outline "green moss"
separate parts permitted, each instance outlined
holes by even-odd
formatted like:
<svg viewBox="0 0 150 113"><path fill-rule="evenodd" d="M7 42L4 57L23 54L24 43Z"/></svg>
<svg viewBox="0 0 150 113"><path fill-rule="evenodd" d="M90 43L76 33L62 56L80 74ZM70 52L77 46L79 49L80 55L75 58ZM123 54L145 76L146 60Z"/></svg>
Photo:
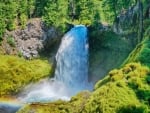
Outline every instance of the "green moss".
<svg viewBox="0 0 150 113"><path fill-rule="evenodd" d="M83 113L125 113L128 109L128 113L148 113L149 104L150 94L150 87L147 81L149 75L148 75L150 71L148 67L142 66L141 64L137 63L130 63L132 64L128 64L124 67L120 69L117 69L110 71L107 77L101 80L95 85L95 89L84 108ZM113 79L116 78L118 79Z"/></svg>
<svg viewBox="0 0 150 113"><path fill-rule="evenodd" d="M103 86L94 91L90 99L86 105L84 111L86 113L116 113L117 110L122 107L130 104L133 105L140 105L140 103L136 97L135 93L129 88L127 86L121 87L117 86L116 83L110 83L108 84Z"/></svg>
<svg viewBox="0 0 150 113"><path fill-rule="evenodd" d="M45 60L31 60L29 61L22 58L16 57L14 56L0 55L1 62L0 65L0 85L1 83L0 92L0 96L8 95L16 93L23 87L29 83L34 82L40 79L41 78L45 77L50 75L51 67L51 65Z"/></svg>
<svg viewBox="0 0 150 113"><path fill-rule="evenodd" d="M132 52L124 63L125 64L131 62L139 62L145 65L150 66L150 38L146 38L143 42L136 47L133 52Z"/></svg>
<svg viewBox="0 0 150 113"><path fill-rule="evenodd" d="M124 67L120 69L116 69L110 72L105 78L101 80L96 84L93 92L91 93L87 92L87 91L79 93L79 94L73 97L72 98L69 102L61 101L54 102L50 103L36 103L28 105L18 111L18 113L29 113L32 111L35 113L149 113L150 109L150 104L149 102L150 98L150 94L149 77L150 69L147 67L143 66L139 63L131 63L129 64L128 64ZM112 78L116 76L118 76L117 77L121 75L122 76L117 79L113 80ZM113 76L109 75L112 74Z"/></svg>

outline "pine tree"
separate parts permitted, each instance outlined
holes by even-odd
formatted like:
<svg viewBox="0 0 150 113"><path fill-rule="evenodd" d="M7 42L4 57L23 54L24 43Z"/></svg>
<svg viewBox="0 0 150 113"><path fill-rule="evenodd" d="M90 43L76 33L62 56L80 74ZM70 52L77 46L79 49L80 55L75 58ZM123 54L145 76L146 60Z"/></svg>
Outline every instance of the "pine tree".
<svg viewBox="0 0 150 113"><path fill-rule="evenodd" d="M63 31L64 31L66 26L65 25L66 22L68 18L67 11L68 13L68 1L64 0L49 0L47 3L47 4L45 8L45 13L43 17L43 19L46 23L48 26L53 26L62 30Z"/></svg>
<svg viewBox="0 0 150 113"><path fill-rule="evenodd" d="M5 6L4 4L4 9L3 10L5 18L6 28L9 30L14 30L16 28L16 24L17 10L18 5L16 1L15 0L11 1L13 0L8 0L4 2Z"/></svg>

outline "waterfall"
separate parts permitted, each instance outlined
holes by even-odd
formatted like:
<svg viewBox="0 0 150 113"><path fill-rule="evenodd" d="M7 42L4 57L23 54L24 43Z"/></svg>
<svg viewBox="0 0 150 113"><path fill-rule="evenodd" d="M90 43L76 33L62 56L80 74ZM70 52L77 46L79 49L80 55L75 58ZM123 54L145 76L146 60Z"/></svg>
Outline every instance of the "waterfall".
<svg viewBox="0 0 150 113"><path fill-rule="evenodd" d="M62 82L69 88L76 90L80 90L85 89L88 83L88 44L87 33L87 29L85 26L81 25L77 25L68 32L62 39L62 41L58 51L56 55L57 67L55 73L55 79Z"/></svg>
<svg viewBox="0 0 150 113"><path fill-rule="evenodd" d="M60 46L56 55L56 59L57 63L55 72L55 76L53 79L49 80L43 80L36 84L30 85L24 90L19 98L19 99L23 101L24 102L41 102L46 100L47 101L51 101L60 99L65 100L69 100L71 96L75 95L77 93L82 90L91 89L91 85L88 82L88 47L87 28L83 25L78 25L73 28L67 33L65 35L62 39Z"/></svg>

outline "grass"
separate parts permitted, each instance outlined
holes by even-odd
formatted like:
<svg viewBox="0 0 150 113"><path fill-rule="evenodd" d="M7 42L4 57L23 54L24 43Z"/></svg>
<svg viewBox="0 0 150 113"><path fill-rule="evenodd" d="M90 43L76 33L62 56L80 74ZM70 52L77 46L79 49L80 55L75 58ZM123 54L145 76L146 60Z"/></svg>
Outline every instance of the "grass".
<svg viewBox="0 0 150 113"><path fill-rule="evenodd" d="M31 60L29 61L22 58L16 57L17 56L0 55L0 89L0 96L12 95L18 92L26 85L32 82L35 82L44 77L45 77L49 76L52 69L50 64L45 60Z"/></svg>

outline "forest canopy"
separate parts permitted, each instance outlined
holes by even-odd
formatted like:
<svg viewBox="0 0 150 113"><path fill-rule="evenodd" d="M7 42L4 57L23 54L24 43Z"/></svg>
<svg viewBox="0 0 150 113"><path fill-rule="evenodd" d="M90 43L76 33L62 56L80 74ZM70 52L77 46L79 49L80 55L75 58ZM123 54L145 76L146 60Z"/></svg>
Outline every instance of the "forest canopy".
<svg viewBox="0 0 150 113"><path fill-rule="evenodd" d="M27 20L31 18L42 17L43 21L45 22L47 26L53 26L60 29L62 32L66 31L67 24L84 24L90 26L96 26L101 23L100 22L100 21L104 21L110 23L112 23L116 17L120 12L125 10L127 9L137 2L137 0L87 0L38 0L3 0L0 4L0 38L2 41L2 37L6 30L13 30L19 27L20 28L25 28ZM149 1L147 0L143 0L141 1L145 3Z"/></svg>

